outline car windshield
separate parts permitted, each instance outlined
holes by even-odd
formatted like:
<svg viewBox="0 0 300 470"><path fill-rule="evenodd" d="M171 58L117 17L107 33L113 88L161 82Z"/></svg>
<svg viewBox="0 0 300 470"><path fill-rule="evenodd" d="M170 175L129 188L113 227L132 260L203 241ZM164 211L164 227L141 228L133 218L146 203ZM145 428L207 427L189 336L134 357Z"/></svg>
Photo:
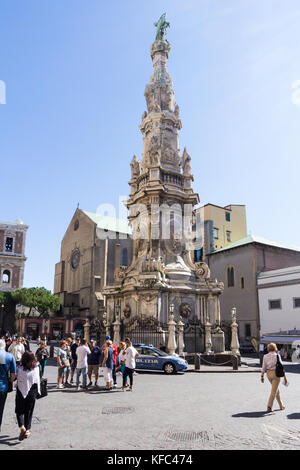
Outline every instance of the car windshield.
<svg viewBox="0 0 300 470"><path fill-rule="evenodd" d="M153 348L153 351L157 353L161 356L168 356L168 354L165 354L167 353L159 349Z"/></svg>

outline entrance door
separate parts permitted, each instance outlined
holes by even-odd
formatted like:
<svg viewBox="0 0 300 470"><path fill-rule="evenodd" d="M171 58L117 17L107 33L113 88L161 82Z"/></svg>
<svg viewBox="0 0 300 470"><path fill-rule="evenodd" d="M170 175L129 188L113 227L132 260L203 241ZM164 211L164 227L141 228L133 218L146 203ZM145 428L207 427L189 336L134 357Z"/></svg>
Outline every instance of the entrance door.
<svg viewBox="0 0 300 470"><path fill-rule="evenodd" d="M76 337L78 336L79 337L84 338L84 328L82 323L77 323L75 326L75 331L74 329Z"/></svg>
<svg viewBox="0 0 300 470"><path fill-rule="evenodd" d="M27 327L26 332L30 339L32 340L36 340L39 335L40 325L37 323L31 323L27 325Z"/></svg>
<svg viewBox="0 0 300 470"><path fill-rule="evenodd" d="M63 335L63 325L61 324L53 324L52 327L52 337L57 340L58 340L62 339Z"/></svg>

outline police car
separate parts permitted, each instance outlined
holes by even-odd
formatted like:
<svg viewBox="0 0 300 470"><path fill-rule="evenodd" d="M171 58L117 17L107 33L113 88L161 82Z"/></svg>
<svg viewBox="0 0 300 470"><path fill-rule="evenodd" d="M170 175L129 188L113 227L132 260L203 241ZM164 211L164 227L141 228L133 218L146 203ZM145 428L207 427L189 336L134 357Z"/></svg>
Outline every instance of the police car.
<svg viewBox="0 0 300 470"><path fill-rule="evenodd" d="M136 358L136 369L139 370L164 371L167 374L173 374L178 372L182 372L187 370L188 363L183 359L179 357L174 356L170 356L166 353L159 349L152 346L139 343L132 344L140 355Z"/></svg>

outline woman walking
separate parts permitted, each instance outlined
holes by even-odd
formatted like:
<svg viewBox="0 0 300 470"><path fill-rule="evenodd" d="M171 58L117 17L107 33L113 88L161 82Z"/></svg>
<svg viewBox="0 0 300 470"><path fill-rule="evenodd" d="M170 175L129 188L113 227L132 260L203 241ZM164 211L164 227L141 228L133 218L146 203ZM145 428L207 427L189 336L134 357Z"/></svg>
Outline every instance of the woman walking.
<svg viewBox="0 0 300 470"><path fill-rule="evenodd" d="M36 350L36 355L38 362L39 360L40 373L40 377L42 378L44 373L45 367L49 356L45 342L41 342L41 343L40 347Z"/></svg>
<svg viewBox="0 0 300 470"><path fill-rule="evenodd" d="M20 365L17 369L17 381L16 404L15 409L17 420L20 430L19 440L30 437L30 432L33 412L37 395L40 394L40 381L39 364L34 354L27 350L22 357Z"/></svg>
<svg viewBox="0 0 300 470"><path fill-rule="evenodd" d="M116 369L121 371L122 377L124 376L125 368L125 362L126 356L125 358L126 343L124 342L120 342L119 347L120 351L118 357L118 361L119 365ZM129 386L128 381L128 377L127 375L126 382L126 387Z"/></svg>
<svg viewBox="0 0 300 470"><path fill-rule="evenodd" d="M114 364L113 366L113 354L112 343L111 339L106 341L106 346L102 354L103 354L102 358L102 363L104 379L106 383L106 390L112 390L113 384L113 378L112 376Z"/></svg>
<svg viewBox="0 0 300 470"><path fill-rule="evenodd" d="M271 385L271 391L268 402L267 407L267 412L272 412L273 404L275 397L279 405L281 411L286 407L282 404L279 390L280 378L276 376L276 371L277 357L281 363L280 355L279 355L276 344L270 343L267 347L268 353L264 355L262 368L261 375L261 382L264 383L264 374L266 373L269 381ZM287 380L284 374L284 384L287 384Z"/></svg>
<svg viewBox="0 0 300 470"><path fill-rule="evenodd" d="M125 368L123 376L123 383L122 390L125 392L127 379L129 376L130 384L129 390L132 391L133 387L133 375L135 370L136 364L136 359L139 355L137 351L133 346L131 341L128 337L125 340L126 345L125 356Z"/></svg>

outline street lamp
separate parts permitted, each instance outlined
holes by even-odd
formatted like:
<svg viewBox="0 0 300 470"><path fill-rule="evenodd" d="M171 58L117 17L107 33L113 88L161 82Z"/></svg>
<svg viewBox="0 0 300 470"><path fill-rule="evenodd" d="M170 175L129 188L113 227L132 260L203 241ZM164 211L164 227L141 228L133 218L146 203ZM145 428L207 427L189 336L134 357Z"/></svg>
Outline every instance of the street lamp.
<svg viewBox="0 0 300 470"><path fill-rule="evenodd" d="M116 318L120 319L118 318L120 318L120 313L121 307L118 303L118 306L117 304L115 308L116 314Z"/></svg>
<svg viewBox="0 0 300 470"><path fill-rule="evenodd" d="M5 305L3 304L1 304L1 326L0 333L2 334L3 327L4 321L4 311Z"/></svg>
<svg viewBox="0 0 300 470"><path fill-rule="evenodd" d="M174 305L172 302L169 307L170 313L171 314L173 315L175 306Z"/></svg>

